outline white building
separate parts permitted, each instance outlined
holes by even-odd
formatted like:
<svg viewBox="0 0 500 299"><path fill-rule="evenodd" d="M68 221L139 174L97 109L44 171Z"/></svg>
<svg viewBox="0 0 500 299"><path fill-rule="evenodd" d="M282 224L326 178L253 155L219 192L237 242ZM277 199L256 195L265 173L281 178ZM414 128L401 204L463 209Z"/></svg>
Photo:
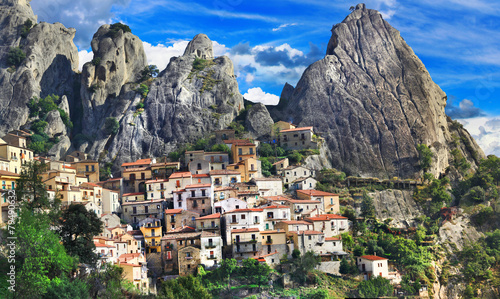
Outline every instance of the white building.
<svg viewBox="0 0 500 299"><path fill-rule="evenodd" d="M230 186L230 184L239 183L241 182L241 173L237 171L224 169L225 170L214 170L210 171L211 180L213 185L217 187Z"/></svg>
<svg viewBox="0 0 500 299"><path fill-rule="evenodd" d="M244 201L237 198L227 198L229 199L222 200L214 203L214 212L223 214L229 211L235 210L238 209L247 209L247 203Z"/></svg>
<svg viewBox="0 0 500 299"><path fill-rule="evenodd" d="M281 221L285 221L290 220L291 215L290 208L289 206L279 205L274 205L272 206L262 207L263 211L264 223L264 229L267 230L275 230L275 224Z"/></svg>
<svg viewBox="0 0 500 299"><path fill-rule="evenodd" d="M315 188L317 183L317 180L312 177L302 177L304 178L300 178L292 182L293 183L289 185L289 189L292 190L310 190Z"/></svg>
<svg viewBox="0 0 500 299"><path fill-rule="evenodd" d="M149 180L145 182L147 195L147 199L166 199L167 192L169 194L171 193L167 191L167 188L169 179L159 179L155 180Z"/></svg>
<svg viewBox="0 0 500 299"><path fill-rule="evenodd" d="M238 209L230 211L225 213L224 217L226 228L226 241L231 239L231 231L235 229L257 228L259 231L264 229L263 215L263 209L257 208L248 208L246 209Z"/></svg>
<svg viewBox="0 0 500 299"><path fill-rule="evenodd" d="M281 179L279 178L274 178L268 177L270 178L261 177L263 178L255 178L251 180L257 185L261 197L282 195L283 193L283 183Z"/></svg>
<svg viewBox="0 0 500 299"><path fill-rule="evenodd" d="M188 165L189 171L193 174L208 174L210 171L210 162L207 161L202 159L195 159L197 160L190 161Z"/></svg>
<svg viewBox="0 0 500 299"><path fill-rule="evenodd" d="M333 214L324 214L306 218L305 220L313 224L313 230L321 231L327 236L336 236L347 231L349 227L348 224L348 218L339 215Z"/></svg>
<svg viewBox="0 0 500 299"><path fill-rule="evenodd" d="M212 214L212 208L214 204L213 193L213 189L211 184L194 184L190 185L186 185L184 189L180 189L173 192L175 197L173 198L174 204L174 208L180 208L186 210L195 212L203 216L207 215Z"/></svg>
<svg viewBox="0 0 500 299"><path fill-rule="evenodd" d="M357 264L359 269L364 275L365 281L373 277L381 276L385 278L389 279L388 268L388 259L374 255L365 255L357 258Z"/></svg>
<svg viewBox="0 0 500 299"><path fill-rule="evenodd" d="M105 214L109 214L116 213L120 212L119 191L116 191L108 189L103 188L102 191L102 203L103 213Z"/></svg>
<svg viewBox="0 0 500 299"><path fill-rule="evenodd" d="M206 231L203 231L200 236L201 240L200 263L208 267L212 267L220 263L222 259L222 247L223 245L221 236L218 234Z"/></svg>
<svg viewBox="0 0 500 299"><path fill-rule="evenodd" d="M302 166L290 166L281 170L280 174L282 178L285 188L289 188L292 183L298 179L306 177L314 177L315 175L315 171Z"/></svg>

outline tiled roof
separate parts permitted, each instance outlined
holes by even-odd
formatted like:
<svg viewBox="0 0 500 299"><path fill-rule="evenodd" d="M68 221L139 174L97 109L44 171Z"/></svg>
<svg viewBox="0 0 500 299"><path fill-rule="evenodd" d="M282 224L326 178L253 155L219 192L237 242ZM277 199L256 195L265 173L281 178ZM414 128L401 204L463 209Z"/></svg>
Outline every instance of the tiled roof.
<svg viewBox="0 0 500 299"><path fill-rule="evenodd" d="M148 170L148 167L136 167L138 168L134 168L124 169L123 172L130 172L143 171Z"/></svg>
<svg viewBox="0 0 500 299"><path fill-rule="evenodd" d="M107 245L102 243L98 243L94 242L95 246L98 247L104 247L111 248L115 248L115 246L111 245Z"/></svg>
<svg viewBox="0 0 500 299"><path fill-rule="evenodd" d="M155 183L167 182L170 180L166 179L157 179L153 180L149 180L144 183L148 184Z"/></svg>
<svg viewBox="0 0 500 299"><path fill-rule="evenodd" d="M259 232L259 228L246 228L242 229L234 229L230 232L233 233L238 233L255 232Z"/></svg>
<svg viewBox="0 0 500 299"><path fill-rule="evenodd" d="M183 209L178 208L180 209L165 209L165 214L177 214L182 213Z"/></svg>
<svg viewBox="0 0 500 299"><path fill-rule="evenodd" d="M173 172L175 173L171 174L169 178L171 179L175 178L179 178L192 177L192 174L189 172Z"/></svg>
<svg viewBox="0 0 500 299"><path fill-rule="evenodd" d="M317 190L297 190L297 193L300 193L305 194L311 196L338 196L338 194L337 194L326 192L321 191Z"/></svg>
<svg viewBox="0 0 500 299"><path fill-rule="evenodd" d="M342 239L339 237L329 237L324 239L326 240L324 241L339 241Z"/></svg>
<svg viewBox="0 0 500 299"><path fill-rule="evenodd" d="M208 174L193 174L192 177L195 178L205 178L203 177L208 178L211 176Z"/></svg>
<svg viewBox="0 0 500 299"><path fill-rule="evenodd" d="M287 132L300 131L311 130L314 128L311 126L309 127L302 127L290 129L282 130L281 129L280 133Z"/></svg>
<svg viewBox="0 0 500 299"><path fill-rule="evenodd" d="M321 204L321 201L311 200L289 200L289 202L296 204L314 204L316 203Z"/></svg>
<svg viewBox="0 0 500 299"><path fill-rule="evenodd" d="M281 160L280 160L272 164L273 165L275 165L280 164L280 163L285 161L287 159L283 159Z"/></svg>
<svg viewBox="0 0 500 299"><path fill-rule="evenodd" d="M307 235L321 235L324 233L322 232L310 230L305 230L307 231L290 231L290 233L292 233L302 235L302 234Z"/></svg>
<svg viewBox="0 0 500 299"><path fill-rule="evenodd" d="M269 201L288 201L292 199L292 198L284 196L266 196L268 197L263 197L263 198L268 200Z"/></svg>
<svg viewBox="0 0 500 299"><path fill-rule="evenodd" d="M307 218L308 220L315 221L326 221L334 219L346 219L348 218L340 215L334 214L322 214L324 215L319 215L312 217Z"/></svg>
<svg viewBox="0 0 500 299"><path fill-rule="evenodd" d="M122 206L125 205L144 204L146 204L157 203L163 202L166 200L162 199L158 199L156 200L146 200L136 201L124 202L123 201Z"/></svg>
<svg viewBox="0 0 500 299"><path fill-rule="evenodd" d="M127 196L131 196L140 195L144 195L144 192L138 192L134 193L126 193L121 196L125 196L123 197Z"/></svg>
<svg viewBox="0 0 500 299"><path fill-rule="evenodd" d="M375 260L389 260L387 259L379 256L371 255L363 255L365 256L361 256L360 258L374 261Z"/></svg>
<svg viewBox="0 0 500 299"><path fill-rule="evenodd" d="M242 139L244 140L239 139L241 140L224 140L224 143L229 144L233 144L241 146L254 146L256 145L248 140Z"/></svg>
<svg viewBox="0 0 500 299"><path fill-rule="evenodd" d="M8 176L12 176L19 177L20 175L13 172L8 171L4 170L0 170L0 175Z"/></svg>
<svg viewBox="0 0 500 299"><path fill-rule="evenodd" d="M312 225L311 223L303 220L283 220L285 221L281 221L279 222L285 223L289 225L299 224Z"/></svg>
<svg viewBox="0 0 500 299"><path fill-rule="evenodd" d="M256 208L249 208L245 209L237 209L226 212L226 214L230 213L247 212L262 212L263 210L264 209Z"/></svg>
<svg viewBox="0 0 500 299"><path fill-rule="evenodd" d="M275 230L265 230L267 231L262 231L259 233L264 234L270 234L283 233L287 233L283 230L279 230L281 231Z"/></svg>
<svg viewBox="0 0 500 299"><path fill-rule="evenodd" d="M133 162L128 162L124 163L121 165L122 167L129 166L140 165L151 164L151 159L140 159Z"/></svg>
<svg viewBox="0 0 500 299"><path fill-rule="evenodd" d="M213 214L197 218L195 219L197 220L212 219L219 219L221 215L220 213L216 213L214 214Z"/></svg>
<svg viewBox="0 0 500 299"><path fill-rule="evenodd" d="M193 184L185 186L185 189L198 188L212 187L211 186L211 184Z"/></svg>
<svg viewBox="0 0 500 299"><path fill-rule="evenodd" d="M136 264L124 263L120 263L119 266L124 266L139 267L143 267L140 265Z"/></svg>
<svg viewBox="0 0 500 299"><path fill-rule="evenodd" d="M262 207L262 209L270 209L285 208L289 208L287 209L291 208L289 206L281 205L271 205L273 206Z"/></svg>

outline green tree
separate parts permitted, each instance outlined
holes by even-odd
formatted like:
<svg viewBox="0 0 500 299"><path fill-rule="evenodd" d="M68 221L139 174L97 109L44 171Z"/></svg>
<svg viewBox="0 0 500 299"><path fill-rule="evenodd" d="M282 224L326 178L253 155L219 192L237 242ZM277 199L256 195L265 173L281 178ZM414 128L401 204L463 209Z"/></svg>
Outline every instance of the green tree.
<svg viewBox="0 0 500 299"><path fill-rule="evenodd" d="M225 144L215 144L211 147L211 151L214 152L221 152L230 153L231 151L229 147Z"/></svg>
<svg viewBox="0 0 500 299"><path fill-rule="evenodd" d="M141 81L145 81L151 78L155 78L159 73L159 71L156 65L149 65L145 67L141 74Z"/></svg>
<svg viewBox="0 0 500 299"><path fill-rule="evenodd" d="M261 158L259 159L261 162L261 166L262 174L266 177L272 176L271 175L271 174L273 166L268 160L267 158Z"/></svg>
<svg viewBox="0 0 500 299"><path fill-rule="evenodd" d="M105 133L109 135L110 134L115 134L117 133L120 126L116 118L112 117L107 117L105 121L104 130Z"/></svg>
<svg viewBox="0 0 500 299"><path fill-rule="evenodd" d="M241 270L242 273L246 278L260 286L264 285L268 280L268 276L271 272L271 268L265 263L261 263L254 259L249 258L243 261L243 266Z"/></svg>
<svg viewBox="0 0 500 299"><path fill-rule="evenodd" d="M118 36L121 30L123 33L130 32L131 32L131 30L129 26L122 23L115 23L111 25L110 24L110 29L108 33L108 36L113 37L113 38Z"/></svg>
<svg viewBox="0 0 500 299"><path fill-rule="evenodd" d="M87 263L93 265L97 260L97 254L94 252L95 246L92 238L102 232L103 224L99 217L93 212L86 209L84 205L80 204L72 204L64 210L59 222L59 231L63 244L70 255L79 257L80 262Z"/></svg>
<svg viewBox="0 0 500 299"><path fill-rule="evenodd" d="M213 298L203 286L198 278L188 275L190 276L180 277L176 279L162 282L159 289L159 297L167 299L208 299Z"/></svg>
<svg viewBox="0 0 500 299"><path fill-rule="evenodd" d="M237 267L237 261L234 259L225 259L221 261L220 272L222 276L225 280L226 276L229 284L231 275L236 271Z"/></svg>
<svg viewBox="0 0 500 299"><path fill-rule="evenodd" d="M29 33L30 29L33 27L33 23L31 19L27 19L24 23L21 29L21 36L24 38L26 38Z"/></svg>
<svg viewBox="0 0 500 299"><path fill-rule="evenodd" d="M65 277L62 279L55 279L51 280L50 284L47 289L47 292L43 296L44 299L85 299L89 298L89 287L85 281L80 279L69 280L69 279Z"/></svg>
<svg viewBox="0 0 500 299"><path fill-rule="evenodd" d="M93 271L86 280L90 290L89 292L91 298L107 298L111 299L118 298L127 298L124 294L127 284L124 278L123 270L124 269L116 265L104 264L100 271Z"/></svg>
<svg viewBox="0 0 500 299"><path fill-rule="evenodd" d="M420 166L424 171L425 173L430 167L432 162L433 154L432 152L427 145L423 144L419 144L417 147L417 151L419 152L420 158Z"/></svg>
<svg viewBox="0 0 500 299"><path fill-rule="evenodd" d="M26 58L26 55L24 51L19 47L13 47L15 48L10 48L10 49L7 55L7 63L11 66L15 66L15 67L19 66L22 61Z"/></svg>
<svg viewBox="0 0 500 299"><path fill-rule="evenodd" d="M267 143L261 143L261 144L259 147L259 155L262 157L269 157L274 156L274 151L271 145Z"/></svg>
<svg viewBox="0 0 500 299"><path fill-rule="evenodd" d="M306 253L298 258L295 258L292 263L294 269L292 273L292 277L298 282L302 283L302 284L306 282L307 274L311 271L318 265L320 264L321 260L320 256L316 255L313 251L307 251Z"/></svg>
<svg viewBox="0 0 500 299"><path fill-rule="evenodd" d="M380 276L375 277L377 278L372 278L368 280L361 282L358 287L358 292L361 298L376 298L386 296L392 296L394 289L389 280L386 279Z"/></svg>
<svg viewBox="0 0 500 299"><path fill-rule="evenodd" d="M75 265L74 259L67 254L57 234L51 230L51 217L43 212L35 213L26 206L22 206L16 221L15 227L16 247L16 289L18 292L16 297L21 298L38 298L42 296L50 286L53 280L62 277L67 277Z"/></svg>
<svg viewBox="0 0 500 299"><path fill-rule="evenodd" d="M197 140L194 146L194 149L197 150L208 150L209 148L209 140L205 138L201 138Z"/></svg>
<svg viewBox="0 0 500 299"><path fill-rule="evenodd" d="M368 194L365 190L363 193L361 207L361 215L366 218L374 218L375 216L375 208L373 200Z"/></svg>
<svg viewBox="0 0 500 299"><path fill-rule="evenodd" d="M290 163L295 164L301 163L304 158L304 156L298 151L295 150L293 151L287 155L288 160L289 158Z"/></svg>
<svg viewBox="0 0 500 299"><path fill-rule="evenodd" d="M476 187L473 187L466 193L465 198L466 198L471 201L476 203L481 202L485 200L485 195L486 195L485 191L482 187L478 186L474 186Z"/></svg>
<svg viewBox="0 0 500 299"><path fill-rule="evenodd" d="M147 96L149 92L149 87L145 84L140 84L140 86L135 90L138 92L142 95L143 98L147 97Z"/></svg>

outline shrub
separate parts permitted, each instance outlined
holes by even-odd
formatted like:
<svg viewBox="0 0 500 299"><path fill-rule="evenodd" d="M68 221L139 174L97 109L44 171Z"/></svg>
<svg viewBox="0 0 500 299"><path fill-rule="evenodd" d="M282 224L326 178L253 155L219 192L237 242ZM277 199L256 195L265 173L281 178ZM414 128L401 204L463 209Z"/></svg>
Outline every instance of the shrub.
<svg viewBox="0 0 500 299"><path fill-rule="evenodd" d="M19 66L19 65L26 57L26 55L24 51L19 47L13 47L15 48L10 48L10 49L7 55L7 61L10 66Z"/></svg>
<svg viewBox="0 0 500 299"><path fill-rule="evenodd" d="M105 121L104 130L105 133L108 134L115 134L117 133L119 128L119 124L115 117L107 117Z"/></svg>
<svg viewBox="0 0 500 299"><path fill-rule="evenodd" d="M151 78L155 78L159 73L159 70L156 65L148 65L150 66L146 66L144 70L142 71L141 76L141 81L145 81Z"/></svg>
<svg viewBox="0 0 500 299"><path fill-rule="evenodd" d="M262 143L259 147L259 153L261 157L269 157L274 155L274 151L271 145L267 143Z"/></svg>
<svg viewBox="0 0 500 299"><path fill-rule="evenodd" d="M21 29L21 34L22 38L26 38L29 33L30 30L33 26L33 21L32 23L31 19L27 19L23 25Z"/></svg>
<svg viewBox="0 0 500 299"><path fill-rule="evenodd" d="M101 60L101 58L99 57L97 57L92 60L92 64L95 66L98 66L100 64Z"/></svg>
<svg viewBox="0 0 500 299"><path fill-rule="evenodd" d="M360 296L364 298L375 298L392 295L394 289L389 280L386 279L378 275L376 278L361 282L358 287L358 291Z"/></svg>
<svg viewBox="0 0 500 299"><path fill-rule="evenodd" d="M108 32L108 36L113 37L113 38L118 36L120 31L124 32L122 33L131 32L131 30L129 26L122 23L115 23L110 26L110 31Z"/></svg>
<svg viewBox="0 0 500 299"><path fill-rule="evenodd" d="M140 102L136 105L136 109L140 109L144 108L144 103Z"/></svg>
<svg viewBox="0 0 500 299"><path fill-rule="evenodd" d="M135 90L140 93L144 98L147 97L148 93L149 93L149 89L147 85L145 84L140 84L140 86Z"/></svg>
<svg viewBox="0 0 500 299"><path fill-rule="evenodd" d="M46 121L42 121L38 120L31 126L31 130L35 132L37 134L42 134L44 130L48 124Z"/></svg>

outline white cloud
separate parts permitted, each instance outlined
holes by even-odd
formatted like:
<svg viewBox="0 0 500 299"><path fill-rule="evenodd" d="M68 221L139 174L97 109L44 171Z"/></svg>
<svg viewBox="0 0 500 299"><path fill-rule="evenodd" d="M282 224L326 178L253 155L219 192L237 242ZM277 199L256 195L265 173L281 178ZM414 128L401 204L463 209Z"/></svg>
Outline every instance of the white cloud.
<svg viewBox="0 0 500 299"><path fill-rule="evenodd" d="M245 82L250 83L252 83L255 78L251 73L248 73L245 77Z"/></svg>
<svg viewBox="0 0 500 299"><path fill-rule="evenodd" d="M33 1L30 3L34 12L38 17L38 21L43 21L52 23L59 22L63 24L67 27L72 27L77 29L74 41L79 48L84 49L88 48L93 35L101 25L111 23L116 15L112 12L115 7L127 7L131 0L52 0L50 1Z"/></svg>
<svg viewBox="0 0 500 299"><path fill-rule="evenodd" d="M457 120L462 123L472 136L487 155L493 154L500 157L500 116L492 116L488 117L482 117L463 119Z"/></svg>
<svg viewBox="0 0 500 299"><path fill-rule="evenodd" d="M79 68L78 66L79 71L82 71L83 65L87 62L91 61L93 58L93 52L91 51L82 50L78 52L79 56Z"/></svg>
<svg viewBox="0 0 500 299"><path fill-rule="evenodd" d="M170 46L165 44L161 44L153 45L147 42L143 42L145 52L148 60L148 64L152 64L157 66L160 71L164 70L168 64L171 58L183 55L186 48L190 40L178 40L171 42ZM217 42L218 41L213 41L213 46L214 54L216 57L224 55L228 55L230 49L224 45Z"/></svg>
<svg viewBox="0 0 500 299"><path fill-rule="evenodd" d="M297 23L285 23L287 24L283 24L276 28L273 28L272 31L277 32L275 31L280 31L281 29L291 26L295 26L299 24Z"/></svg>
<svg viewBox="0 0 500 299"><path fill-rule="evenodd" d="M273 94L267 93L266 93L259 87L254 87L256 88L251 88L242 96L247 100L257 103L262 103L266 105L277 105L279 101L279 97Z"/></svg>

